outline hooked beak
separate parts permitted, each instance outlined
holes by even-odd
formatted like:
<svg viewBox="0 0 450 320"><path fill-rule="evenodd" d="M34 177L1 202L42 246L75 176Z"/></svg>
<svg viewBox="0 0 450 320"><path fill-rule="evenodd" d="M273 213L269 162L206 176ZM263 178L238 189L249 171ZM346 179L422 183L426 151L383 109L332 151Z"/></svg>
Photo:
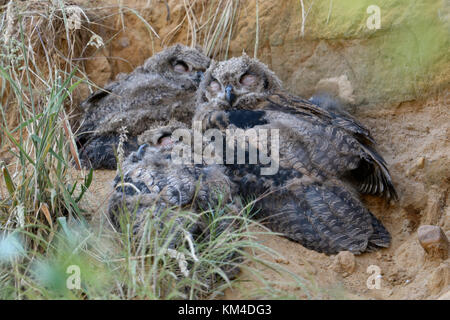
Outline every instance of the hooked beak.
<svg viewBox="0 0 450 320"><path fill-rule="evenodd" d="M137 155L139 158L140 159L142 158L145 152L145 150L148 146L148 144L144 143L146 144L143 144L138 148Z"/></svg>
<svg viewBox="0 0 450 320"><path fill-rule="evenodd" d="M225 98L232 107L234 100L235 102L236 96L233 92L233 87L231 85L227 85L225 89Z"/></svg>

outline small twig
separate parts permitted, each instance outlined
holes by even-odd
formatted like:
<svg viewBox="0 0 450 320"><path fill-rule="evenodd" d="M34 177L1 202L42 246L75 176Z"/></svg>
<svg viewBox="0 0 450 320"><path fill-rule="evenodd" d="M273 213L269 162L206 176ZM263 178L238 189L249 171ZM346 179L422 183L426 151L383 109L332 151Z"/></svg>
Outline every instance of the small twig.
<svg viewBox="0 0 450 320"><path fill-rule="evenodd" d="M301 7L302 13L302 17L301 32L301 36L304 37L305 20L305 12L303 0L300 0Z"/></svg>
<svg viewBox="0 0 450 320"><path fill-rule="evenodd" d="M257 58L257 53L259 45L259 11L258 0L256 0L256 37L254 51L254 58Z"/></svg>
<svg viewBox="0 0 450 320"><path fill-rule="evenodd" d="M315 1L312 1L307 11L305 13L305 9L303 0L300 0L301 7L302 11L302 19L301 32L301 36L304 37L304 33L305 27L306 19L311 9L314 2Z"/></svg>
<svg viewBox="0 0 450 320"><path fill-rule="evenodd" d="M164 1L167 11L167 14L166 21L170 21L170 9L167 1L165 0Z"/></svg>
<svg viewBox="0 0 450 320"><path fill-rule="evenodd" d="M78 170L81 170L81 164L78 155L75 145L73 137L69 128L70 126L66 118L61 117L61 119L63 126L65 134L69 142L69 148L72 156L75 162L76 166Z"/></svg>

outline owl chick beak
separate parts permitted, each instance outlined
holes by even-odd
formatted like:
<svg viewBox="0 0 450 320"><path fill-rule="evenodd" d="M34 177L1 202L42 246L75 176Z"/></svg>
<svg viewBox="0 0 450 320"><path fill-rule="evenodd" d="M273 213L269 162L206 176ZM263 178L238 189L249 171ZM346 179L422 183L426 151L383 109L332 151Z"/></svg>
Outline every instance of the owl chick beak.
<svg viewBox="0 0 450 320"><path fill-rule="evenodd" d="M201 71L197 71L194 76L193 79L197 86L198 86L203 78L204 73Z"/></svg>
<svg viewBox="0 0 450 320"><path fill-rule="evenodd" d="M236 97L236 96L233 92L233 87L231 85L227 85L225 89L225 97L230 106L232 106L234 101L235 101Z"/></svg>

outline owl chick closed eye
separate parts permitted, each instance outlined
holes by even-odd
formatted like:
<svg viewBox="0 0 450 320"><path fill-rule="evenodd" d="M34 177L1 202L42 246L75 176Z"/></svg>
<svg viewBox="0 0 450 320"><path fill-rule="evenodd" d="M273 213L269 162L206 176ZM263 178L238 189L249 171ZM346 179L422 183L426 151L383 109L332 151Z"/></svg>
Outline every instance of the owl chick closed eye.
<svg viewBox="0 0 450 320"><path fill-rule="evenodd" d="M203 73L209 65L210 59L197 49L175 44L150 58L128 75L124 76L88 97L81 105L83 112L78 143L80 150L80 156L85 167L112 169L116 168L116 160L114 150L117 146L122 128L126 128L128 138L124 145L126 155L138 148L137 137L150 127L159 124L164 124L173 119L190 124L195 108L196 91Z"/></svg>
<svg viewBox="0 0 450 320"><path fill-rule="evenodd" d="M260 217L266 220L271 229L279 232L311 249L331 254L344 250L360 253L389 245L390 235L377 218L367 210L359 199L358 192L393 198L397 197L386 163L374 148L374 141L367 129L345 112L338 112L336 108L326 108L285 92L275 74L259 61L245 55L227 61L213 62L206 72L198 93L198 105L193 121L201 121L203 129L215 128L222 129L230 128L279 130L279 171L273 175L261 175L261 164L228 164L233 180L239 185L241 195L247 196L251 195L260 196L267 193L258 203Z"/></svg>

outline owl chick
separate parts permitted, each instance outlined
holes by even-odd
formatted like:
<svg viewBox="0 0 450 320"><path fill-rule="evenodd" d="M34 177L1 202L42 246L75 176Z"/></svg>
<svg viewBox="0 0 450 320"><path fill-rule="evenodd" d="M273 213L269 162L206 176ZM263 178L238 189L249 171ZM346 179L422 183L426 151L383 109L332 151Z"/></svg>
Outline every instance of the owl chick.
<svg viewBox="0 0 450 320"><path fill-rule="evenodd" d="M264 129L268 130L279 129L279 169L274 175L265 175L261 173L262 164L228 164L232 178L239 186L241 195L246 196L254 195L258 197L259 216L265 220L270 228L311 249L329 254L347 250L357 254L390 245L390 235L380 222L360 201L358 193L365 193L393 198L397 197L386 163L374 148L374 141L368 130L353 118L334 105L318 105L285 92L280 81L268 67L257 60L244 56L221 62L213 62L205 75L198 92L198 105L193 121L201 121L203 129L216 128Z"/></svg>
<svg viewBox="0 0 450 320"><path fill-rule="evenodd" d="M174 129L180 129L172 121L170 125L146 131L146 140L150 143L141 145L137 151L131 153L122 164L122 174L118 174L114 180L114 192L109 203L109 211L111 219L116 227L120 227L117 215L125 205L129 212L137 211L134 226L135 231L139 231L142 220L146 218L149 208L154 216L160 215L163 211L176 208L184 208L199 212L215 206L221 201L225 203L230 202L233 191L236 188L225 173L226 168L222 166L213 164L212 165L196 164L190 161L182 161L182 157L175 159L178 154L174 149L183 150L185 142L181 141L175 142L170 139ZM190 131L182 125L185 130Z"/></svg>
<svg viewBox="0 0 450 320"><path fill-rule="evenodd" d="M125 222L131 222L135 234L139 237L143 235L148 225L146 222L151 219L164 230L170 229L166 236L171 238L169 248L176 249L186 235L192 237L195 243L211 243L211 237L225 239L229 238L239 226L239 220L233 218L234 216L211 219L209 209L224 208L224 214L238 211L232 200L232 195L236 193L236 187L225 173L226 168L219 165L195 164L189 161L183 161L182 155L174 150L190 150L190 144L185 141L173 141L171 135L177 129L183 129L189 132L183 124L171 121L169 125L148 130L140 138L149 143L141 145L137 151L131 153L121 166L123 174L118 174L114 180L114 191L109 203L109 217L116 229L121 230L121 220L126 216ZM234 278L240 271L238 266L242 259L241 253L235 251L224 254L219 266L229 279ZM207 284L216 281L217 275L205 274ZM186 214L185 210L195 214ZM221 214L214 210L214 215Z"/></svg>
<svg viewBox="0 0 450 320"><path fill-rule="evenodd" d="M175 119L189 124L195 109L195 103L196 91L202 75L210 63L210 59L197 49L187 47L179 44L168 48L146 60L144 64L136 69L128 75L108 85L103 89L95 92L86 99L81 105L83 112L78 143L80 150L80 157L84 167L112 169L116 168L116 159L114 151L118 144L120 135L126 129L128 139L123 144L125 156L138 148L137 137L153 125L167 123L169 119Z"/></svg>

